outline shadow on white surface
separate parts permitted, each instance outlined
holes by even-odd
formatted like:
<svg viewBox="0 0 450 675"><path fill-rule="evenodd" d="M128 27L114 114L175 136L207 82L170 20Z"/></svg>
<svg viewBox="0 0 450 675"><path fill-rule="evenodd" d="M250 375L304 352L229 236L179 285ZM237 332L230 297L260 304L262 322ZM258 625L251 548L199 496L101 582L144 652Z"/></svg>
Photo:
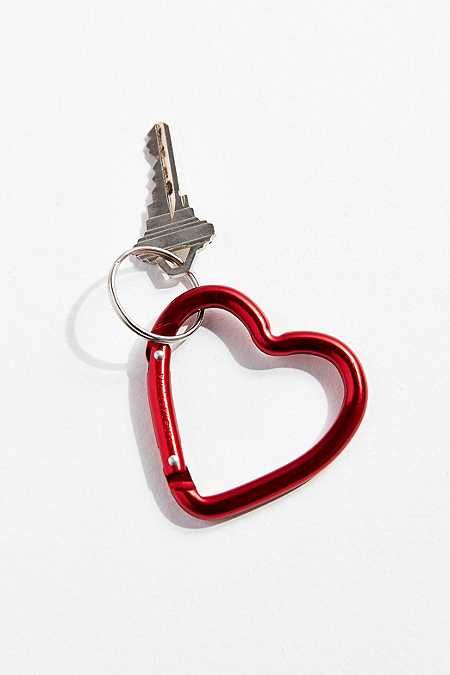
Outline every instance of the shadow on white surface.
<svg viewBox="0 0 450 675"><path fill-rule="evenodd" d="M69 347L75 356L86 364L93 367L109 371L123 371L127 369L127 363L114 362L103 359L96 356L83 347L80 341L78 331L78 325L80 312L84 309L88 301L97 290L104 287L105 293L107 292L107 277L105 276L93 283L83 292L72 306L66 320L65 327L66 341ZM125 270L124 274L128 273Z"/></svg>
<svg viewBox="0 0 450 675"><path fill-rule="evenodd" d="M161 468L160 456L153 430L146 392L146 372L144 359L145 343L140 337L133 345L127 363L109 362L91 354L82 346L78 338L77 323L79 314L92 293L102 286L106 289L106 276L87 288L72 306L66 321L66 340L73 354L87 365L107 371L123 371L127 372L130 416L146 480L158 507L165 517L178 526L191 529L198 529L220 524L201 521L186 514L176 503L171 494ZM339 374L333 366L323 359L306 355L300 355L296 357L269 357L258 350L251 341L244 326L228 313L218 310L207 310L203 327L212 332L224 343L233 358L243 367L254 370L278 368L297 368L308 373L318 380L326 395L328 411L324 426L317 435L317 440L330 428L339 411L343 395L343 389ZM168 280L169 285L173 285L173 280Z"/></svg>

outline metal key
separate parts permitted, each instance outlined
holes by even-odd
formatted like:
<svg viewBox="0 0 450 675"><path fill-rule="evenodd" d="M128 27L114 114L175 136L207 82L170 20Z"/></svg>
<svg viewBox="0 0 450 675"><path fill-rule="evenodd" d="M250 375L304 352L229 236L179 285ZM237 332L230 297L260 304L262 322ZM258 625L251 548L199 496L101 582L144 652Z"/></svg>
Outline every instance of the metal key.
<svg viewBox="0 0 450 675"><path fill-rule="evenodd" d="M154 246L176 253L183 261L183 265L172 267L164 260L156 256L142 255L141 259L151 262L157 262L166 273L172 276L183 274L189 270L197 251L211 241L214 234L214 228L212 224L197 218L189 205L187 196L179 194L178 180L170 134L168 125L162 122L157 122L149 133L147 145L149 152L156 160L154 167L154 180L155 184L152 194L152 203L148 205L148 216L145 234L137 241L137 246Z"/></svg>

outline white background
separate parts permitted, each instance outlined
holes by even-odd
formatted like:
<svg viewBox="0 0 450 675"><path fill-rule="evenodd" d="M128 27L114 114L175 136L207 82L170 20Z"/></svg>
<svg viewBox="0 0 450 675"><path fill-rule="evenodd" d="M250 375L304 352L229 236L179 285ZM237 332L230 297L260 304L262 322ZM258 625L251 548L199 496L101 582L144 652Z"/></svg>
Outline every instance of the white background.
<svg viewBox="0 0 450 675"><path fill-rule="evenodd" d="M449 675L449 592L448 253L450 138L450 43L448 2L264 2L48 2L10 2L2 19L1 181L2 401L0 496L1 670L5 675L162 674ZM275 503L223 524L206 527L175 507L162 478L146 403L144 345L115 318L106 297L105 276L113 259L137 240L144 216L151 170L143 154L146 132L158 118L170 123L182 187L198 215L214 223L218 237L194 262L202 283L225 283L248 293L268 313L274 332L306 328L335 334L355 349L365 366L371 391L364 424L345 452L311 483ZM308 448L336 413L339 391L334 370L303 358L284 369L255 353L236 321L213 311L202 329L173 355L173 380L188 467L203 492L221 490L280 465ZM154 290L143 273L122 276L123 295L147 325L180 287Z"/></svg>

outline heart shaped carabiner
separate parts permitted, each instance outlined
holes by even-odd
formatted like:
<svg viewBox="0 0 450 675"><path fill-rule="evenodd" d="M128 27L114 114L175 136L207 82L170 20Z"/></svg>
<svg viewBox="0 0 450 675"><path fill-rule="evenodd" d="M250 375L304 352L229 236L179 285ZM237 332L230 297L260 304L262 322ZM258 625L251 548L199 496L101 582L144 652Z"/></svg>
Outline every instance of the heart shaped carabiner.
<svg viewBox="0 0 450 675"><path fill-rule="evenodd" d="M244 324L256 346L264 353L274 356L286 356L296 354L308 354L326 359L336 367L343 381L344 395L339 414L331 427L313 447L291 462L254 480L219 494L204 496L199 494L185 463L176 418L171 388L170 371L171 350L168 345L148 343L147 356L149 361L148 378L148 395L155 433L169 487L178 504L191 515L203 519L221 519L238 514L263 504L292 490L309 480L333 460L342 451L357 429L364 414L367 400L367 386L364 372L357 358L349 348L337 339L323 334L311 332L291 332L276 336L272 335L268 321L259 308L247 297L235 289L210 285L192 289L175 298L165 309L155 324L153 332L174 335L188 317L203 309L218 308L231 312Z"/></svg>

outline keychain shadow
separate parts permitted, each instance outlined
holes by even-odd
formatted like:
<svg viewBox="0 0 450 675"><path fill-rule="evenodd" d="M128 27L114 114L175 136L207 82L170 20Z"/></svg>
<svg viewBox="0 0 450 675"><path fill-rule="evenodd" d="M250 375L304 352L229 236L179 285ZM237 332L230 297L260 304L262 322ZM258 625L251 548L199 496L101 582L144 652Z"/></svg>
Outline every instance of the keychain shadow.
<svg viewBox="0 0 450 675"><path fill-rule="evenodd" d="M146 341L140 338L135 341L126 362L111 362L90 353L81 343L78 333L78 321L80 314L93 294L103 287L107 294L107 277L102 277L86 289L73 304L67 316L65 324L65 335L66 343L75 357L87 365L104 371L115 372L126 372L128 379L128 391L130 416L142 466L147 484L159 509L168 520L181 527L192 529L204 528L211 524L193 518L180 509L172 497L163 473L159 452L153 430L147 398L146 381L147 364L145 357ZM178 282L170 279L165 285L159 279L157 287L169 287ZM133 273L134 270L125 270L122 274ZM154 274L149 274L149 278L153 282Z"/></svg>
<svg viewBox="0 0 450 675"><path fill-rule="evenodd" d="M162 470L160 456L153 430L147 399L146 378L145 341L139 337L134 343L126 363L112 363L90 354L80 343L77 331L78 316L91 295L102 286L107 287L105 277L92 284L73 305L66 320L66 341L73 354L80 360L89 366L108 371L125 371L128 378L128 388L129 410L137 447L147 484L159 509L168 520L180 527L191 529L201 529L221 524L201 521L186 514L176 503L171 494ZM324 427L317 434L317 439L323 435L337 417L341 403L343 392L341 380L335 368L323 359L304 355L285 357L269 357L261 353L253 344L244 326L235 318L226 312L217 310L207 310L203 327L216 335L227 348L232 358L245 368L255 370L278 368L296 368L308 373L318 380L325 392L328 408L328 413ZM182 344L171 348L175 350L181 348ZM167 285L172 285L174 280L170 280Z"/></svg>

